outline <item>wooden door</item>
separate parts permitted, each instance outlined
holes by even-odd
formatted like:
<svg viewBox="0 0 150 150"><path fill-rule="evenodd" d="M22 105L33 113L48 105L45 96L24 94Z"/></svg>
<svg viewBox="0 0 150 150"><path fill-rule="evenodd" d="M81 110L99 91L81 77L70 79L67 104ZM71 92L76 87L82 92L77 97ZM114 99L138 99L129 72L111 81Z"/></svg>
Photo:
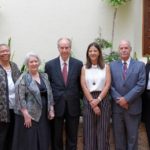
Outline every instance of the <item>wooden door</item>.
<svg viewBox="0 0 150 150"><path fill-rule="evenodd" d="M150 0L143 0L144 4L143 2L143 53L144 57L146 55L150 55Z"/></svg>

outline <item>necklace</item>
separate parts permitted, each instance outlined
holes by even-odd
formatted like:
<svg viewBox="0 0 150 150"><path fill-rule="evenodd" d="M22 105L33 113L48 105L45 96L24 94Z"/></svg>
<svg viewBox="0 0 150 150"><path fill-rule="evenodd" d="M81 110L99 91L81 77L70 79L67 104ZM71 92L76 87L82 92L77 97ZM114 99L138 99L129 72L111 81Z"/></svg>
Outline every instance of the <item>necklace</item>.
<svg viewBox="0 0 150 150"><path fill-rule="evenodd" d="M95 75L94 77L93 75L93 79L92 83L95 87L96 84L97 78L96 76L98 75Z"/></svg>
<svg viewBox="0 0 150 150"><path fill-rule="evenodd" d="M92 83L94 87L96 84L97 79L97 75L95 71L96 68L97 70L98 66L96 65L92 65L93 70L94 68L93 72L94 70L93 75L93 80Z"/></svg>

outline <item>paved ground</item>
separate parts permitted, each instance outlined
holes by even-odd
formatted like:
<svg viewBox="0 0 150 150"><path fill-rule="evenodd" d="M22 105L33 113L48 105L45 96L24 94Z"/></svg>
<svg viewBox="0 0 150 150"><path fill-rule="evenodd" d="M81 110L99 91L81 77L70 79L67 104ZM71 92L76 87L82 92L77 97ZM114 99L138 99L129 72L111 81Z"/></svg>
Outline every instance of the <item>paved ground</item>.
<svg viewBox="0 0 150 150"><path fill-rule="evenodd" d="M149 150L148 145L147 137L146 135L145 128L143 123L141 123L139 131L138 147L138 150ZM82 134L83 136L82 132L83 134L83 127L82 120L81 118L79 131L78 138L78 150L83 150L83 139ZM113 139L112 131L111 129L110 140L111 150L114 150L114 146Z"/></svg>

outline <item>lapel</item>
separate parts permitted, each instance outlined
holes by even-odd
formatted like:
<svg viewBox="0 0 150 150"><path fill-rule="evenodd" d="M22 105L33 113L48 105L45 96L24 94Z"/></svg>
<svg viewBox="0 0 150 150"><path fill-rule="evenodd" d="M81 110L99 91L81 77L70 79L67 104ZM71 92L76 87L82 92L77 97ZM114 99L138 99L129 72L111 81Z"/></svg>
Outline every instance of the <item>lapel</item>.
<svg viewBox="0 0 150 150"><path fill-rule="evenodd" d="M74 69L73 64L73 59L74 58L70 57L69 62L69 68L68 72L67 85L68 85L72 75Z"/></svg>
<svg viewBox="0 0 150 150"><path fill-rule="evenodd" d="M36 81L32 80L32 79L31 75L27 73L25 80L26 84L28 89L35 98L40 105L42 105L40 93L39 89L37 85Z"/></svg>
<svg viewBox="0 0 150 150"><path fill-rule="evenodd" d="M56 60L55 67L56 65L56 70L53 71L56 71L60 80L65 87L65 85L63 77L61 70L60 61L59 56Z"/></svg>
<svg viewBox="0 0 150 150"><path fill-rule="evenodd" d="M126 81L132 74L135 61L131 58L129 66L127 70Z"/></svg>
<svg viewBox="0 0 150 150"><path fill-rule="evenodd" d="M116 73L118 73L120 78L119 81L124 80L123 78L123 74L122 70L123 72L122 67L122 61L120 59L118 62L118 66L116 68Z"/></svg>
<svg viewBox="0 0 150 150"><path fill-rule="evenodd" d="M126 79L125 80L123 79L123 65L122 65L122 61L120 60L118 61L118 66L117 67L118 67L118 71L117 72L119 73L121 78L120 78L120 81L122 80L122 81L124 81L124 82L127 81L127 79L130 77L130 75L132 75L134 64L136 62L131 57L130 63L128 69L127 69ZM119 72L118 72L119 71Z"/></svg>

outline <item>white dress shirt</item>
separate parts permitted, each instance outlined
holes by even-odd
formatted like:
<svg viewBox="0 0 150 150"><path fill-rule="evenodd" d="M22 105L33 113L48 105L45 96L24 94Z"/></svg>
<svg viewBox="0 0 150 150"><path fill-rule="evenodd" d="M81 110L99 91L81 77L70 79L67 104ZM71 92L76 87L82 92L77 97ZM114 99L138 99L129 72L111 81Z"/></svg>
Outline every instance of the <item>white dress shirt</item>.
<svg viewBox="0 0 150 150"><path fill-rule="evenodd" d="M149 73L148 79L147 90L150 90L150 71Z"/></svg>
<svg viewBox="0 0 150 150"><path fill-rule="evenodd" d="M15 88L14 83L12 78L12 74L11 70L6 70L8 83L9 99L9 108L12 109L14 108L15 102Z"/></svg>
<svg viewBox="0 0 150 150"><path fill-rule="evenodd" d="M69 69L69 58L65 61L60 57L59 56L60 61L61 71L63 70L64 64L65 62L67 65L67 73Z"/></svg>

